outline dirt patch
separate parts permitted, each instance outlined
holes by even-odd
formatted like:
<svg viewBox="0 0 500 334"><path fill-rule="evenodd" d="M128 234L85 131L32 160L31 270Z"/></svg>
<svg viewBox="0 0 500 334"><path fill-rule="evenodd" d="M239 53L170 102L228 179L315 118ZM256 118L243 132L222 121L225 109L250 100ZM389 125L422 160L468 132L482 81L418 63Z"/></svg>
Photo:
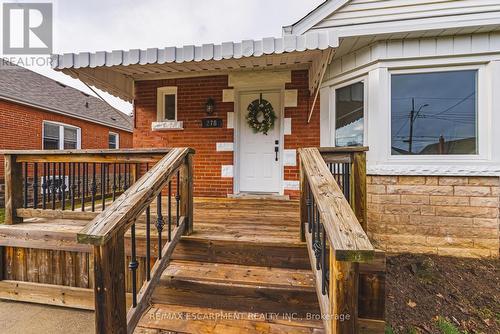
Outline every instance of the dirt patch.
<svg viewBox="0 0 500 334"><path fill-rule="evenodd" d="M496 259L467 259L424 255L405 254L388 256L386 281L387 287L387 323L394 333L449 333L439 328L438 318L444 319L462 332L471 333L500 333L500 261Z"/></svg>

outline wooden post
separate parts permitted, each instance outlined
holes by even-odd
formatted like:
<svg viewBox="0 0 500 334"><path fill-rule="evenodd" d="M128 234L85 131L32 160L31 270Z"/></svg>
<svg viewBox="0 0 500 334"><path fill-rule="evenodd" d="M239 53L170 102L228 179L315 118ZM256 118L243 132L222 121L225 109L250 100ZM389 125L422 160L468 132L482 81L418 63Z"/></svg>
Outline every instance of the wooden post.
<svg viewBox="0 0 500 334"><path fill-rule="evenodd" d="M193 153L188 153L185 159L185 163L181 169L181 178L180 193L181 197L180 201L181 215L185 217L187 222L185 230L185 235L190 235L193 231L193 167Z"/></svg>
<svg viewBox="0 0 500 334"><path fill-rule="evenodd" d="M365 232L367 232L367 207L366 184L366 152L355 152L352 154L351 193L351 201L353 210L360 224Z"/></svg>
<svg viewBox="0 0 500 334"><path fill-rule="evenodd" d="M300 237L301 242L306 242L304 226L308 219L307 214L308 210L307 205L307 193L306 195L307 187L307 180L304 172L302 167L302 163L299 156L299 162L300 184Z"/></svg>
<svg viewBox="0 0 500 334"><path fill-rule="evenodd" d="M94 284L95 300L95 318L96 334L127 334L127 319L125 281L125 275L124 264L125 262L124 239L123 235L117 234L102 246L94 246L94 274L95 280Z"/></svg>
<svg viewBox="0 0 500 334"><path fill-rule="evenodd" d="M16 155L5 155L5 219L4 223L9 224L22 223L23 219L17 216L16 208L22 208L23 204L23 185L22 164L16 161Z"/></svg>
<svg viewBox="0 0 500 334"><path fill-rule="evenodd" d="M347 334L358 333L358 293L359 263L355 262L336 261L334 251L330 248L330 279L329 292L331 324L330 322L331 333L338 334Z"/></svg>

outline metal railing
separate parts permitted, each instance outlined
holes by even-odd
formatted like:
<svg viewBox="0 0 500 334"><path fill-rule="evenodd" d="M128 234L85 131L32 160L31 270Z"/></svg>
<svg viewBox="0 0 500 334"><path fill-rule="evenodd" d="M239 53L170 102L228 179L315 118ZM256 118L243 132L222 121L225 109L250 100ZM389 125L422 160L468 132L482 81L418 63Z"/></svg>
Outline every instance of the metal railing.
<svg viewBox="0 0 500 334"><path fill-rule="evenodd" d="M370 241L351 206L355 203L356 197L354 189L356 173L350 153L345 155L337 153L334 158L315 148L299 149L301 184L301 239L306 241L312 269L315 273L317 293L326 333L358 333L358 297L359 263L370 261L374 258L375 251Z"/></svg>

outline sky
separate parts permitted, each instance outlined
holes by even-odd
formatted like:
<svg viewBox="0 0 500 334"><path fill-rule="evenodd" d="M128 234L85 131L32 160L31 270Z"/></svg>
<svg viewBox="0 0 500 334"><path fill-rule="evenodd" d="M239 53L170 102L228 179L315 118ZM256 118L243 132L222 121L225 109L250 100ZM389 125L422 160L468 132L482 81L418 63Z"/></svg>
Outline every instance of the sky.
<svg viewBox="0 0 500 334"><path fill-rule="evenodd" d="M324 1L321 0L148 0L53 0L54 12L54 53L70 53L136 49L141 48L192 45L200 45L204 43L220 43L228 41L240 41L246 39L260 39L264 37L279 37L282 33L282 26L294 23ZM93 94L84 84L61 73L56 72L47 67L28 66L28 68L68 85L84 91ZM131 113L132 107L129 103L102 92L101 96L114 107L126 113ZM51 2L31 0L24 2ZM17 1L8 1L0 0L0 3Z"/></svg>

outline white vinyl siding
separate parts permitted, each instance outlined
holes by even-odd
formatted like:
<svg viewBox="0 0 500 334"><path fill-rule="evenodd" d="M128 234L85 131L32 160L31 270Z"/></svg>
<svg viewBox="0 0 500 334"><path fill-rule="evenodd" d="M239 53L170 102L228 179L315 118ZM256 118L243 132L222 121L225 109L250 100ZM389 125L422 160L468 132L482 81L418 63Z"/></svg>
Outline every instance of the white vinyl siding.
<svg viewBox="0 0 500 334"><path fill-rule="evenodd" d="M500 3L496 0L399 0L353 0L336 11L314 26L312 29L334 28L384 22L405 21L409 20L441 18L445 19L455 15L474 15L496 11L500 11Z"/></svg>

